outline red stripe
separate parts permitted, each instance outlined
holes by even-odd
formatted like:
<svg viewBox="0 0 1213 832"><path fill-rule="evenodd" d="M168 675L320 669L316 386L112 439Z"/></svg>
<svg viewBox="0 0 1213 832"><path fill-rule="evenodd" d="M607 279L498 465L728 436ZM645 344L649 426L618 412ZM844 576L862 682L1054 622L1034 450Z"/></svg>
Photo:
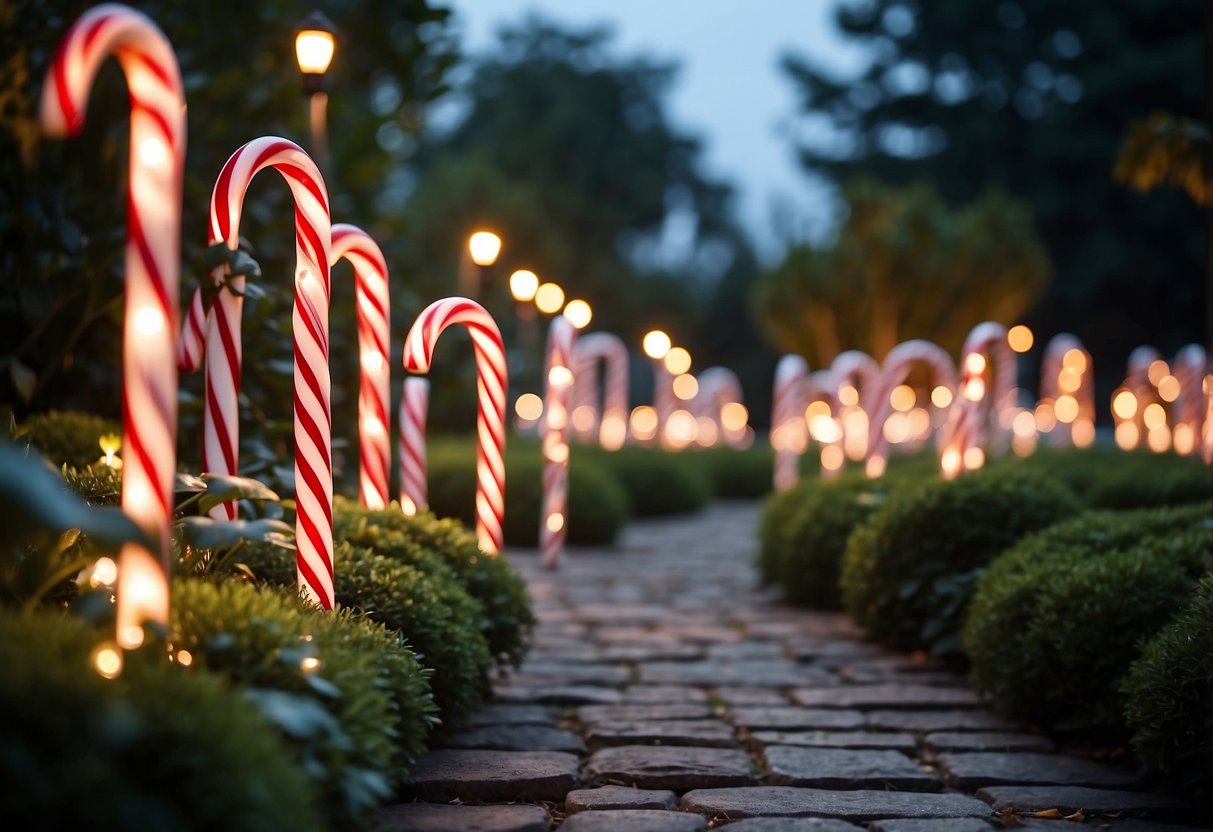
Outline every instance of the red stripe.
<svg viewBox="0 0 1213 832"><path fill-rule="evenodd" d="M324 189L316 178L318 171L310 171L291 160L286 160L275 165L283 175L302 184L324 209L326 213L330 212L327 196ZM306 157L307 155L299 146L292 146Z"/></svg>
<svg viewBox="0 0 1213 832"><path fill-rule="evenodd" d="M329 396L323 392L315 373L303 354L297 338L294 348L295 364L301 375L307 387L320 404L324 414L325 419L331 423L331 414Z"/></svg>
<svg viewBox="0 0 1213 832"><path fill-rule="evenodd" d="M226 468L225 473L234 474L238 473L238 465L235 455L235 449L229 440L231 436L224 417L215 394L215 388L211 385L206 385L206 397L207 411L215 425L215 429ZM203 449L203 468L208 471L214 470L208 457L207 446L204 442Z"/></svg>
<svg viewBox="0 0 1213 832"><path fill-rule="evenodd" d="M176 91L179 86L171 71L158 63L152 55L143 51L137 51L131 48L124 48L123 52L140 63L167 87Z"/></svg>
<svg viewBox="0 0 1213 832"><path fill-rule="evenodd" d="M128 447L123 449L129 463L134 457L153 485L152 491L160 510L159 516L166 518L171 517L171 508L161 485L160 478L156 475L157 467L145 448L141 436L137 431L137 423L132 417L132 408L129 396L129 385L124 384L122 401L124 430L128 435Z"/></svg>
<svg viewBox="0 0 1213 832"><path fill-rule="evenodd" d="M148 244L132 189L128 194L128 241L134 243L148 276L151 285L156 295L162 313L171 331L177 333L177 310L169 300L167 288L163 277Z"/></svg>
<svg viewBox="0 0 1213 832"><path fill-rule="evenodd" d="M304 578L304 582L313 590L322 609L332 609L329 599L318 578L312 570L310 566L305 560L301 553L297 555L297 569L300 574Z"/></svg>

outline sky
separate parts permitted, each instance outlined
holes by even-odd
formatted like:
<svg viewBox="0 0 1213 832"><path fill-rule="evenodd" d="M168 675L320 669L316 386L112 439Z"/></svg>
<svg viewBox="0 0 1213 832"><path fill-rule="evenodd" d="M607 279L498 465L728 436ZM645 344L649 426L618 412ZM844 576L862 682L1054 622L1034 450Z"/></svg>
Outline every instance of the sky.
<svg viewBox="0 0 1213 832"><path fill-rule="evenodd" d="M807 126L798 118L794 87L778 68L781 55L793 51L848 76L863 67L863 51L846 43L834 27L832 12L838 0L450 0L466 51L474 55L492 45L497 28L535 12L555 21L579 26L607 22L615 28L614 48L625 55L643 51L681 64L681 72L668 100L670 118L676 127L702 139L706 174L731 182L738 189L737 213L767 263L779 259L787 233L819 241L830 234L837 211L834 193L824 181L807 175L796 159L791 136L804 135Z"/></svg>

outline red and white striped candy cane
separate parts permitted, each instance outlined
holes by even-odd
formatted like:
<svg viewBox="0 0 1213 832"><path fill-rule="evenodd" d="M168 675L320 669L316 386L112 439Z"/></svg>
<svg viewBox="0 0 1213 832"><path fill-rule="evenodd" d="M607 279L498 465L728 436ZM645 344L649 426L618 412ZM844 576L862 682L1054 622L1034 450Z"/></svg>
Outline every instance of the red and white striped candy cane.
<svg viewBox="0 0 1213 832"><path fill-rule="evenodd" d="M404 350L404 367L410 372L423 374L429 371L436 342L445 328L457 324L466 327L472 339L477 371L477 431L478 435L476 509L476 529L481 548L488 554L499 553L503 546L503 535L505 470L504 465L506 393L508 373L502 336L493 318L480 304L466 298L452 297L434 302L421 313L407 334Z"/></svg>
<svg viewBox="0 0 1213 832"><path fill-rule="evenodd" d="M861 351L849 350L839 354L830 366L829 387L831 412L837 424L836 440L823 444L823 453L829 445L845 451L850 446L857 454L860 449L866 455L866 431L858 441L853 436L848 443L845 415L847 411L856 408L869 415L873 408L872 396L879 379L880 367L872 357ZM847 388L855 389L858 397L857 402L849 405L842 402L842 391ZM822 476L829 478L837 476L841 469L841 465L833 468L822 465ZM856 459L861 457L849 453Z"/></svg>
<svg viewBox="0 0 1213 832"><path fill-rule="evenodd" d="M673 390L673 384L674 376L666 367L664 360L654 360L653 361L654 383L654 408L657 419L656 435L660 444L668 446L672 445L667 438L667 427L670 416L678 409L678 402Z"/></svg>
<svg viewBox="0 0 1213 832"><path fill-rule="evenodd" d="M428 508L427 471L426 464L426 425L430 384L428 380L420 377L408 377L404 381L399 411L400 434L399 443L400 473L400 504L404 514L411 516Z"/></svg>
<svg viewBox="0 0 1213 832"><path fill-rule="evenodd" d="M541 424L542 445L544 460L543 479L544 491L539 533L539 548L544 565L551 570L558 567L567 535L569 446L567 440L570 409L570 393L574 381L573 368L577 329L561 315L553 319L549 329L546 351L544 412Z"/></svg>
<svg viewBox="0 0 1213 832"><path fill-rule="evenodd" d="M627 432L629 369L629 355L625 342L613 333L597 332L576 338L574 365L575 378L572 399L572 413L576 413L584 407L590 408L596 416L586 431L578 430L574 419L574 428L583 440L591 440L596 431L599 443L607 450L617 450L625 443ZM606 377L601 409L598 405L598 379L597 368L599 360L604 361Z"/></svg>
<svg viewBox="0 0 1213 832"><path fill-rule="evenodd" d="M1172 373L1179 383L1179 394L1173 405L1173 429L1175 450L1183 456L1195 452L1203 434L1205 403L1204 380L1208 370L1208 358L1205 349L1200 344L1189 344L1179 350L1172 363ZM1187 432L1187 438L1182 440L1178 437L1181 431Z"/></svg>
<svg viewBox="0 0 1213 832"><path fill-rule="evenodd" d="M253 177L262 170L272 167L282 175L294 196L296 228L295 297L293 307L295 482L298 583L311 599L327 610L333 607L331 427L328 318L331 233L328 197L320 172L304 150L290 140L263 136L244 145L227 160L217 180L211 199L210 242L237 249L244 196ZM216 286L228 282L234 291L219 291L206 318L203 470L226 475L238 474L239 411L238 398L242 359L241 325L245 277L227 275L226 264L211 271ZM193 325L183 330L180 357L193 356ZM229 518L237 516L234 502L217 507L211 514ZM190 315L203 306L196 293Z"/></svg>
<svg viewBox="0 0 1213 832"><path fill-rule="evenodd" d="M1203 380L1204 402L1204 419L1201 431L1201 448L1202 458L1206 465L1213 464L1213 375L1207 374Z"/></svg>
<svg viewBox="0 0 1213 832"><path fill-rule="evenodd" d="M731 403L744 404L744 398L740 381L734 372L726 367L708 367L698 375L698 391L692 402L692 412L697 418L707 417L717 424L720 436L732 447L744 447L747 443L745 423L734 427L726 426L722 415L724 407Z"/></svg>
<svg viewBox="0 0 1213 832"><path fill-rule="evenodd" d="M1130 354L1127 363L1127 375L1123 385L1132 392L1137 402L1133 420L1136 426L1139 439L1145 437L1144 413L1148 405L1157 401L1157 393L1155 387L1149 378L1149 368L1156 362L1162 360L1159 351L1148 345L1137 346Z"/></svg>
<svg viewBox="0 0 1213 832"><path fill-rule="evenodd" d="M360 461L359 491L361 503L371 509L382 509L389 503L390 441L390 418L388 414L390 383L390 308L388 271L381 249L363 230L351 224L336 224L332 226L331 266L344 257L353 265L355 276L355 306L360 360L359 421Z"/></svg>
<svg viewBox="0 0 1213 832"><path fill-rule="evenodd" d="M807 435L805 419L805 390L809 370L807 361L801 355L789 354L783 356L776 365L774 381L771 424L769 440L774 452L774 489L778 491L791 487L799 478L799 460L807 445Z"/></svg>
<svg viewBox="0 0 1213 832"><path fill-rule="evenodd" d="M887 465L889 443L884 432L885 423L893 413L891 397L893 390L904 383L912 367L917 364L924 364L930 371L930 389L941 386L945 387L954 394L956 389L956 368L951 356L941 347L927 340L915 339L898 344L886 356L879 379L871 396L873 409L869 423L868 458L865 466L869 477L882 476Z"/></svg>
<svg viewBox="0 0 1213 832"><path fill-rule="evenodd" d="M1007 341L1006 327L995 322L983 322L975 327L967 336L962 352L962 377L947 427L941 459L945 477L953 477L964 469L975 469L984 464L988 431L992 424L1000 437L1009 435L1009 424L1004 427L1004 411L1013 412L1017 377L1017 360ZM993 363L993 391L988 391L984 376L992 357ZM994 440L990 448L996 452L1002 443ZM982 453L973 453L972 449L979 449Z"/></svg>
<svg viewBox="0 0 1213 832"><path fill-rule="evenodd" d="M1060 396L1070 396L1076 400L1078 407L1077 417L1068 423L1060 421L1049 435L1051 444L1074 444L1074 426L1082 421L1090 424L1092 437L1095 415L1093 363L1090 354L1076 336L1068 333L1061 333L1051 338L1043 353L1040 386L1040 399L1053 405L1055 409Z"/></svg>
<svg viewBox="0 0 1213 832"><path fill-rule="evenodd" d="M121 506L159 545L155 553L130 544L120 552L117 591L117 636L122 647L134 647L142 642L144 620L167 626L169 603L167 579L176 466L177 372L172 358L178 333L179 261L183 175L186 140L185 102L177 60L166 37L148 17L125 6L106 3L84 13L68 31L55 54L42 91L40 117L42 130L49 136L77 135L84 125L88 96L98 68L111 53L117 58L129 85L130 125L128 221L124 260L125 304L123 331L123 462Z"/></svg>

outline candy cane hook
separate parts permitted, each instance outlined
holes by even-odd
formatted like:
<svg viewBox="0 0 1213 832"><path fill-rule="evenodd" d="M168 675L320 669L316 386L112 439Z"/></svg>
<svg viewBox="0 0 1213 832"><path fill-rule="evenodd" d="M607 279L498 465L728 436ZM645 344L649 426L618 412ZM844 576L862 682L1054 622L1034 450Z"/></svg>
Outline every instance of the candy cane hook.
<svg viewBox="0 0 1213 832"><path fill-rule="evenodd" d="M616 335L605 332L597 332L576 338L573 397L571 414L575 414L584 407L592 409L595 417L588 430L577 430L584 440L592 437L597 429L598 442L607 450L617 450L626 442L628 415L629 357L626 343ZM605 387L602 398L602 407L598 407L598 379L596 371L599 359L605 363Z"/></svg>
<svg viewBox="0 0 1213 832"><path fill-rule="evenodd" d="M894 389L904 383L911 368L918 363L925 364L931 373L930 390L942 386L954 394L956 389L956 368L951 356L941 347L927 340L915 339L898 344L886 356L875 391L871 397L873 410L869 428L869 441L866 468L869 477L883 476L887 463L889 443L884 432L885 423L893 413L891 397Z"/></svg>
<svg viewBox="0 0 1213 832"><path fill-rule="evenodd" d="M558 568L567 534L569 448L567 437L570 409L570 392L574 382L573 361L576 339L576 328L563 316L556 316L549 327L545 366L545 398L541 429L544 462L543 475L544 494L539 535L540 552L544 565L550 569Z"/></svg>
<svg viewBox="0 0 1213 832"><path fill-rule="evenodd" d="M808 364L801 355L790 354L782 356L776 367L774 382L771 425L769 439L774 452L774 487L776 491L783 490L795 484L799 477L799 460L807 446L807 437L805 417L805 390L809 369Z"/></svg>

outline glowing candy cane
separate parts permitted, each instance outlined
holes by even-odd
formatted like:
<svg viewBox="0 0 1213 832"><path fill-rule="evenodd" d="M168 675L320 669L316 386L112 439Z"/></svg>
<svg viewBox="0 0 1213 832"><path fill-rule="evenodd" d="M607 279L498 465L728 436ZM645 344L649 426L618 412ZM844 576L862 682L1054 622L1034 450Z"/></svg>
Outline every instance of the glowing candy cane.
<svg viewBox="0 0 1213 832"><path fill-rule="evenodd" d="M360 461L359 493L362 504L372 509L382 509L389 503L390 441L390 420L388 413L390 378L390 316L388 272L385 260L379 246L360 228L347 224L337 224L332 227L331 266L344 257L352 264L355 274L355 301L361 377L358 403L359 417Z"/></svg>
<svg viewBox="0 0 1213 832"><path fill-rule="evenodd" d="M793 486L798 479L799 460L807 445L807 432L805 418L805 396L808 373L808 365L803 356L790 354L782 357L776 366L773 395L770 443L774 451L774 488L778 491Z"/></svg>
<svg viewBox="0 0 1213 832"><path fill-rule="evenodd" d="M492 316L476 302L465 298L453 297L434 302L421 313L407 335L404 350L404 367L412 373L427 373L431 365L434 348L438 338L447 327L458 324L467 328L472 339L477 369L477 430L478 436L476 510L476 529L481 548L488 554L499 553L503 545L504 492L505 478L504 462L506 393L508 375L502 336Z"/></svg>
<svg viewBox="0 0 1213 832"><path fill-rule="evenodd" d="M1066 332L1053 337L1046 346L1042 360L1040 402L1050 405L1059 423L1052 433L1052 444L1070 443L1084 448L1094 440L1095 405L1094 396L1094 374L1091 356L1077 337Z"/></svg>
<svg viewBox="0 0 1213 832"><path fill-rule="evenodd" d="M821 456L823 476L829 478L837 475L848 457L857 461L864 458L867 448L867 418L873 407L873 392L878 383L881 368L872 357L860 351L850 350L839 354L831 364L829 389L831 411L838 426L832 439L824 443Z"/></svg>
<svg viewBox="0 0 1213 832"><path fill-rule="evenodd" d="M128 83L131 115L129 162L128 226L125 247L125 308L123 330L123 464L121 506L160 546L155 554L129 544L120 553L117 590L117 635L120 646L133 648L142 643L144 620L167 625L169 599L167 577L176 460L177 372L172 358L178 333L179 256L185 135L185 103L177 61L167 38L145 15L120 5L105 4L85 12L68 31L54 56L42 93L40 115L42 130L49 136L77 135L84 124L88 95L99 66L111 53L118 59Z"/></svg>
<svg viewBox="0 0 1213 832"><path fill-rule="evenodd" d="M426 378L410 377L404 380L399 412L400 433L399 446L400 468L400 503L403 513L410 516L428 508L426 457L426 424L430 383Z"/></svg>
<svg viewBox="0 0 1213 832"><path fill-rule="evenodd" d="M1196 450L1203 434L1205 403L1204 380L1208 370L1208 358L1205 349L1198 344L1190 344L1180 349L1172 362L1173 373L1179 385L1179 394L1173 405L1173 441L1176 452L1182 455L1189 455Z"/></svg>
<svg viewBox="0 0 1213 832"><path fill-rule="evenodd" d="M897 345L886 356L878 382L871 396L871 402L873 409L869 426L868 455L865 469L869 477L878 477L883 475L887 462L889 442L885 435L885 424L893 412L892 395L894 389L903 384L913 365L923 363L930 371L932 393L936 387L944 387L954 394L956 387L956 369L953 360L943 348L927 340L910 340Z"/></svg>
<svg viewBox="0 0 1213 832"><path fill-rule="evenodd" d="M734 371L724 367L709 367L698 375L698 392L692 403L694 415L698 418L708 417L719 426L719 432L727 444L739 448L748 445L747 432L748 411L744 408L742 387Z"/></svg>
<svg viewBox="0 0 1213 832"><path fill-rule="evenodd" d="M1008 431L1002 429L1003 411L1013 411L1017 364L1015 354L1008 345L1006 327L994 322L983 322L970 331L963 348L963 375L945 433L941 464L945 478L953 478L963 470L980 468L984 464L987 433L991 423L998 424L1000 436ZM985 375L989 362L988 356L992 356L994 364L994 387L992 395L987 395ZM991 444L997 450L998 441Z"/></svg>
<svg viewBox="0 0 1213 832"><path fill-rule="evenodd" d="M607 450L617 450L625 443L627 433L629 368L629 355L625 343L617 336L603 331L579 337L576 342L572 410L574 417L574 428L583 439L592 438L596 426L600 444ZM597 407L598 379L596 369L600 359L605 362L605 386L601 408ZM583 408L588 408L595 418L586 431L578 430L576 415Z"/></svg>
<svg viewBox="0 0 1213 832"><path fill-rule="evenodd" d="M568 514L568 482L569 450L567 434L571 388L574 382L573 365L577 330L565 317L558 316L553 319L549 329L545 365L545 398L541 429L544 460L543 479L544 490L539 535L539 548L545 566L552 570L558 566L567 534Z"/></svg>

